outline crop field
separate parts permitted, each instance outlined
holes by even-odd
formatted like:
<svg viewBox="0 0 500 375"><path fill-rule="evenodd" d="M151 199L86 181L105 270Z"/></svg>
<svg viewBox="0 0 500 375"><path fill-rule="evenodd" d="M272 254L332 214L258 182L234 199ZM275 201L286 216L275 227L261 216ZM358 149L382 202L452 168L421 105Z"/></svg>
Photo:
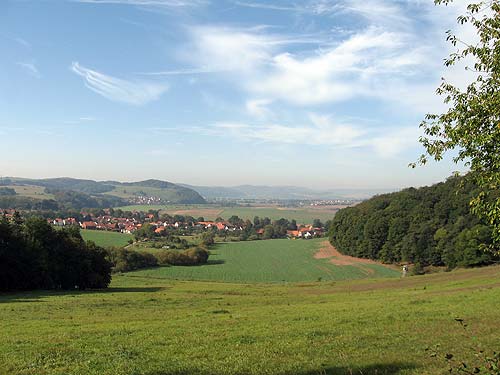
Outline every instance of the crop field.
<svg viewBox="0 0 500 375"><path fill-rule="evenodd" d="M335 214L336 210L330 210L324 209L322 210L310 208L290 208L268 207L236 207L232 208L225 208L221 216L226 219L233 215L237 215L241 218L253 220L254 216L264 217L268 217L272 220L283 218L290 220L295 219L299 223L312 223L314 219L319 219L323 222L332 219Z"/></svg>
<svg viewBox="0 0 500 375"><path fill-rule="evenodd" d="M334 264L333 257L325 258L315 258L314 255L319 252L321 248L328 245L324 239L304 240L285 240L276 240L249 241L219 244L211 253L208 264L194 267L171 266L136 271L128 275L133 276L187 280L204 280L249 283L264 282L268 283L297 282L324 280L338 280L383 277L399 277L400 272L379 264L369 264L354 262L350 264Z"/></svg>
<svg viewBox="0 0 500 375"><path fill-rule="evenodd" d="M110 290L105 291L71 292L32 292L0 295L0 374L33 375L117 375L142 374L146 375L189 374L213 375L235 374L364 375L439 375L447 373L444 353L453 353L456 358L473 364L475 357L471 347L491 351L500 349L500 321L497 314L500 309L500 266L398 279L385 279L277 285L186 282L132 275L114 276ZM463 318L469 326L465 331L454 319ZM425 348L434 348L439 343L441 352L435 356Z"/></svg>
<svg viewBox="0 0 500 375"><path fill-rule="evenodd" d="M272 206L260 207L225 207L210 205L131 205L129 206L117 207L123 210L130 211L138 211L159 210L170 215L188 215L195 218L202 217L207 220L214 220L219 216L227 220L234 215L241 217L239 218L253 220L254 216L264 217L268 217L273 220L284 218L290 220L295 219L299 223L312 223L314 219L319 219L324 222L333 218L338 208L336 207L329 207L315 208L311 207L297 208L284 208Z"/></svg>
<svg viewBox="0 0 500 375"><path fill-rule="evenodd" d="M111 246L121 247L127 245L129 240L134 238L129 234L114 232L107 231L87 230L80 230L81 234L84 240L90 240L96 243L97 245L106 247Z"/></svg>

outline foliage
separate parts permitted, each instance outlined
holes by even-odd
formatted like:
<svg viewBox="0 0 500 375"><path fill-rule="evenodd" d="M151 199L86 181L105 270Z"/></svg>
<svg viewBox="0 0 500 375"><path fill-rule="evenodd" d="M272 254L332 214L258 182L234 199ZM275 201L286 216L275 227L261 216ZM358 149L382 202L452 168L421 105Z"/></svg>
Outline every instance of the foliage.
<svg viewBox="0 0 500 375"><path fill-rule="evenodd" d="M155 256L149 253L143 252L139 252L131 250L120 248L112 247L107 249L107 259L111 262L113 269L112 267L114 273L123 272L127 272L144 268L148 268L157 266L158 264L157 260Z"/></svg>
<svg viewBox="0 0 500 375"><path fill-rule="evenodd" d="M428 114L421 125L426 135L420 139L427 153L421 156L420 163L426 164L428 156L440 161L447 151L457 149L458 153L453 161L466 163L472 171L468 176L479 188L470 201L473 212L491 225L494 243L488 247L497 250L500 243L500 197L498 193L500 185L500 3L496 0L488 0L469 4L466 13L458 18L458 24L471 24L476 30L479 40L478 44L469 44L448 31L447 39L454 47L461 46L459 50L451 54L445 61L445 66L452 66L472 59L474 66L466 68L475 73L475 79L463 90L444 80L437 90L437 94L441 95L449 108L444 114ZM436 4L447 4L453 0L435 0Z"/></svg>
<svg viewBox="0 0 500 375"><path fill-rule="evenodd" d="M356 206L340 210L331 222L329 235L331 243L341 252L353 256L381 260L387 263L402 262L418 263L422 267L430 265L452 268L460 266L475 266L488 264L497 259L493 254L481 251L481 244L489 245L491 241L491 229L470 213L468 202L477 192L477 187L464 177L451 177L444 183L418 189L411 188L395 193L377 196Z"/></svg>
<svg viewBox="0 0 500 375"><path fill-rule="evenodd" d="M23 222L19 215L14 215L13 221L8 221L4 215L0 223L0 290L58 289L69 289L106 288L110 282L111 265L106 259L104 250L91 242L84 243L77 227L66 229L56 230L41 218L30 218Z"/></svg>
<svg viewBox="0 0 500 375"><path fill-rule="evenodd" d="M214 245L215 241L215 236L213 233L209 232L204 232L201 236L201 244L206 247Z"/></svg>
<svg viewBox="0 0 500 375"><path fill-rule="evenodd" d="M0 196L15 196L17 194L15 190L15 189L7 187L0 187Z"/></svg>
<svg viewBox="0 0 500 375"><path fill-rule="evenodd" d="M124 204L125 200L116 197L105 195L91 195L77 191L67 190L59 190L46 188L46 191L54 195L56 201L61 209L70 209L93 208L107 208Z"/></svg>
<svg viewBox="0 0 500 375"><path fill-rule="evenodd" d="M167 265L188 266L199 265L207 263L209 257L209 253L207 250L200 247L189 249L182 252L174 250L169 250L161 251L155 254L159 264L162 265Z"/></svg>

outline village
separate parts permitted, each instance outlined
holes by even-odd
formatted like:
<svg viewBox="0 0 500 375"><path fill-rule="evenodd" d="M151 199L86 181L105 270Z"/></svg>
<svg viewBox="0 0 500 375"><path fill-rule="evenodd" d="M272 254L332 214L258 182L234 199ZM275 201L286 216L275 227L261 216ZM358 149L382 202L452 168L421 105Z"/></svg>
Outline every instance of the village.
<svg viewBox="0 0 500 375"><path fill-rule="evenodd" d="M200 217L198 221L189 216L175 215L176 216L164 215L159 217L157 213L149 213L140 215L135 211L131 217L115 217L108 209L106 214L96 216L86 212L82 212L83 221L73 217L63 218L47 218L48 223L57 227L78 226L84 230L110 231L131 234L147 226L157 235L176 231L180 234L188 234L195 232L211 231L221 233L240 233L246 231L250 231L259 238L266 237L266 227L275 226L287 228L281 231L282 237L307 239L324 235L325 229L319 221L318 226L310 224L296 224L294 220L290 222L284 218L273 222L268 218L263 218L253 222L234 216L227 220L218 217L215 221L207 221Z"/></svg>

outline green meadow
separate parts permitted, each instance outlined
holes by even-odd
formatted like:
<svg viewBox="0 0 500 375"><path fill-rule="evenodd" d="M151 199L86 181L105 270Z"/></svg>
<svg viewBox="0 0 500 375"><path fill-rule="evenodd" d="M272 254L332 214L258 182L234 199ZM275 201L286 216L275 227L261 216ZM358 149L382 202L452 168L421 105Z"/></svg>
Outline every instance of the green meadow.
<svg viewBox="0 0 500 375"><path fill-rule="evenodd" d="M94 241L97 245L105 247L111 246L122 247L127 245L129 240L133 239L133 235L123 233L107 231L87 230L80 230L82 236L85 241Z"/></svg>
<svg viewBox="0 0 500 375"><path fill-rule="evenodd" d="M500 348L500 322L498 314L500 307L500 267L485 268L404 278L272 285L264 284L239 284L172 280L128 274L114 276L110 290L105 291L71 292L32 292L0 295L0 374L37 375L88 375L275 374L323 375L328 374L393 374L436 375L446 373L445 353L451 352L459 360L474 361L474 351L469 348L491 350ZM464 318L469 328L465 331L454 318ZM425 348L441 346L436 357Z"/></svg>
<svg viewBox="0 0 500 375"><path fill-rule="evenodd" d="M246 283L265 283L298 282L324 280L339 280L384 277L399 277L400 273L391 268L376 264L335 265L327 259L315 259L314 255L327 240L323 238L311 240L294 240L282 239L225 243L218 244L212 249L208 264L193 267L173 266L141 270L130 273L130 276L188 280L201 280Z"/></svg>

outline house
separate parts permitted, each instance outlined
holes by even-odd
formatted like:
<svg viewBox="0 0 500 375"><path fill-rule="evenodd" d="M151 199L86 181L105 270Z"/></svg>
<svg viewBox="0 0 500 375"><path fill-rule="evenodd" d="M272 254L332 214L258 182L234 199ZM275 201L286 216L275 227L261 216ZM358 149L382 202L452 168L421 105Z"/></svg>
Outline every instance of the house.
<svg viewBox="0 0 500 375"><path fill-rule="evenodd" d="M214 226L215 224L215 222L211 221L201 221L196 224L200 226L201 226L205 229L208 229Z"/></svg>
<svg viewBox="0 0 500 375"><path fill-rule="evenodd" d="M167 229L163 226L161 226L155 229L155 233L160 234L166 230Z"/></svg>
<svg viewBox="0 0 500 375"><path fill-rule="evenodd" d="M228 226L226 224L219 222L218 223L217 221L216 226L219 231L226 230L228 229Z"/></svg>
<svg viewBox="0 0 500 375"><path fill-rule="evenodd" d="M80 224L80 225L82 229L86 229L93 230L97 229L97 224L94 222L90 221L86 221Z"/></svg>

